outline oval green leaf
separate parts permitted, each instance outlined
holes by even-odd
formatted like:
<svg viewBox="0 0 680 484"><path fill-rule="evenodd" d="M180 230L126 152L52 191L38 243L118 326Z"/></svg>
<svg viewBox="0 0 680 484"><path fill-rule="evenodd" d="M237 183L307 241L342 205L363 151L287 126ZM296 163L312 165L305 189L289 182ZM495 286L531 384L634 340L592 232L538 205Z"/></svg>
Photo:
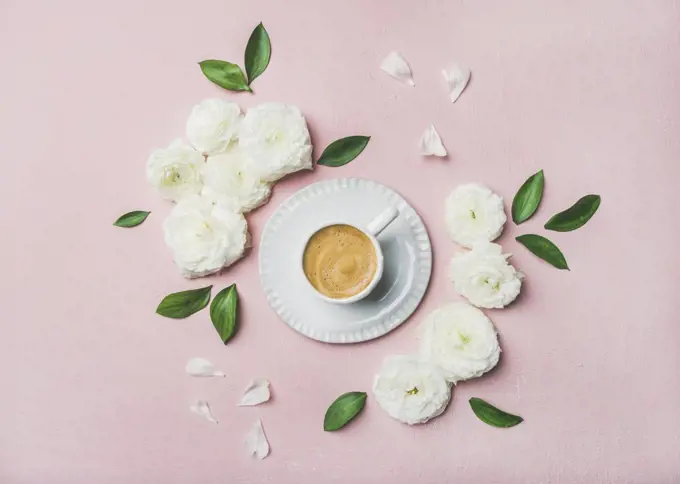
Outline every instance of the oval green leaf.
<svg viewBox="0 0 680 484"><path fill-rule="evenodd" d="M349 392L340 396L330 405L325 414L324 421L324 431L335 431L345 426L357 416L364 408L367 396L366 392Z"/></svg>
<svg viewBox="0 0 680 484"><path fill-rule="evenodd" d="M566 232L575 230L583 226L589 221L599 208L602 198L598 195L591 194L585 196L580 199L572 206L568 209L553 216L545 225L545 229L560 232Z"/></svg>
<svg viewBox="0 0 680 484"><path fill-rule="evenodd" d="M565 257L557 246L552 242L546 238L535 234L527 234L516 237L516 240L527 248L535 255L559 269L564 269L569 270Z"/></svg>
<svg viewBox="0 0 680 484"><path fill-rule="evenodd" d="M199 63L201 69L206 78L215 84L225 89L232 91L248 91L252 92L248 85L245 77L241 69L238 65L219 60L205 60Z"/></svg>
<svg viewBox="0 0 680 484"><path fill-rule="evenodd" d="M366 147L371 137L363 136L349 136L335 141L328 146L323 152L317 163L321 165L332 167L337 167L342 166L350 162L358 156Z"/></svg>
<svg viewBox="0 0 680 484"><path fill-rule="evenodd" d="M479 398L473 397L469 401L471 407L476 416L485 423L492 426L502 428L509 428L517 425L523 421L522 417L507 413L499 409Z"/></svg>
<svg viewBox="0 0 680 484"><path fill-rule="evenodd" d="M544 185L544 174L542 169L540 171L528 178L520 188L513 200L512 205L512 217L514 222L518 225L529 219L536 211L540 203L542 197Z"/></svg>
<svg viewBox="0 0 680 484"><path fill-rule="evenodd" d="M245 51L245 68L249 85L265 71L270 61L271 53L271 45L269 35L261 22L253 31L248 41Z"/></svg>
<svg viewBox="0 0 680 484"><path fill-rule="evenodd" d="M113 224L115 226L127 228L134 227L141 224L148 216L151 213L147 211L131 211L119 217Z"/></svg>
<svg viewBox="0 0 680 484"><path fill-rule="evenodd" d="M238 295L236 285L232 284L218 293L213 300L210 307L210 314L211 320L221 339L225 345L234 335L237 323L238 309Z"/></svg>
<svg viewBox="0 0 680 484"><path fill-rule="evenodd" d="M206 307L210 300L212 285L201 288L174 293L170 294L163 299L155 311L160 315L175 319L180 319L185 318L197 312Z"/></svg>

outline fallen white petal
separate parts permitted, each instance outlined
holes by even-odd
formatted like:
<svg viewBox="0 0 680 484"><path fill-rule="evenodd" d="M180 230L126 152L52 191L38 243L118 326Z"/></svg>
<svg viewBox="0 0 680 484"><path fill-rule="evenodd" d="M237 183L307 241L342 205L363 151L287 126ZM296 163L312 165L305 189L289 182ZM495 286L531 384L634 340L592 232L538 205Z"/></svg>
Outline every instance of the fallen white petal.
<svg viewBox="0 0 680 484"><path fill-rule="evenodd" d="M449 68L442 71L442 73L447 83L451 102L455 102L461 94L470 80L471 72L469 68L458 64L455 64Z"/></svg>
<svg viewBox="0 0 680 484"><path fill-rule="evenodd" d="M398 80L413 86L415 85L412 76L411 70L405 59L397 52L393 51L382 62L380 67L384 72Z"/></svg>
<svg viewBox="0 0 680 484"><path fill-rule="evenodd" d="M264 459L269 453L270 449L269 444L265 435L261 420L259 418L253 425L246 437L246 445L248 453L260 459Z"/></svg>
<svg viewBox="0 0 680 484"><path fill-rule="evenodd" d="M224 377L225 375L223 372L215 370L215 369L212 363L206 359L199 357L195 357L188 360L186 367L186 373L192 376L197 377Z"/></svg>
<svg viewBox="0 0 680 484"><path fill-rule="evenodd" d="M426 130L421 137L419 145L420 154L427 156L434 156L443 157L447 155L447 151L443 145L440 137L434 126L435 125L430 125Z"/></svg>
<svg viewBox="0 0 680 484"><path fill-rule="evenodd" d="M238 406L254 406L265 402L270 399L269 381L265 379L256 379L251 381L240 401Z"/></svg>
<svg viewBox="0 0 680 484"><path fill-rule="evenodd" d="M194 413L203 417L207 420L214 423L218 423L218 422L213 415L209 405L207 401L199 400L190 406L190 410Z"/></svg>

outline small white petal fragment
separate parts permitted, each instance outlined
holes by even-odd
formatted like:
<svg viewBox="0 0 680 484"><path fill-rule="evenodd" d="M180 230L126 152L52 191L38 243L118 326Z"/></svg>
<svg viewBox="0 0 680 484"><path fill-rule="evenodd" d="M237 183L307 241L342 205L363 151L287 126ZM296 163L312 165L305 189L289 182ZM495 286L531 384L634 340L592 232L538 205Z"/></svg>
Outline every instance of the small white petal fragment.
<svg viewBox="0 0 680 484"><path fill-rule="evenodd" d="M386 73L392 77L411 86L415 86L412 76L411 70L405 59L398 52L393 51L382 61L380 68Z"/></svg>
<svg viewBox="0 0 680 484"><path fill-rule="evenodd" d="M420 155L443 157L447 155L447 152L438 133L433 125L430 125L423 134L420 139L419 146Z"/></svg>
<svg viewBox="0 0 680 484"><path fill-rule="evenodd" d="M204 358L199 357L195 357L188 360L186 367L186 373L194 377L223 377L226 375L222 372L216 370L211 362Z"/></svg>
<svg viewBox="0 0 680 484"><path fill-rule="evenodd" d="M207 420L214 423L218 423L218 422L213 415L210 407L207 401L199 400L190 406L190 410L194 413L201 416Z"/></svg>
<svg viewBox="0 0 680 484"><path fill-rule="evenodd" d="M457 64L455 64L449 68L442 71L442 73L447 83L451 102L455 103L467 85L470 79L471 73L470 69L464 66Z"/></svg>
<svg viewBox="0 0 680 484"><path fill-rule="evenodd" d="M270 397L269 381L265 379L256 379L251 381L249 385L246 389L238 405L239 406L254 406L268 401Z"/></svg>
<svg viewBox="0 0 680 484"><path fill-rule="evenodd" d="M253 425L246 437L246 447L249 455L254 456L261 460L268 456L270 449L269 444L265 435L261 420L259 418Z"/></svg>

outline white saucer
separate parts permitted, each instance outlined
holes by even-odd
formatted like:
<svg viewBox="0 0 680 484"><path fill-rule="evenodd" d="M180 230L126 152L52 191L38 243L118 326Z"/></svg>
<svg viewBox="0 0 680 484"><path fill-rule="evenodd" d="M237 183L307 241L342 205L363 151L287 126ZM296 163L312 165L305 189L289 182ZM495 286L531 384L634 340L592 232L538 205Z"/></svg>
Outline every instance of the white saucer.
<svg viewBox="0 0 680 484"><path fill-rule="evenodd" d="M292 328L310 338L327 343L353 343L369 340L384 335L405 321L415 310L425 294L430 278L432 266L432 250L427 230L418 214L401 196L391 189L369 180L348 178L328 180L309 185L286 200L269 219L262 234L259 253L259 269L262 285L268 302L282 320ZM307 236L324 223L339 221L362 227L389 206L396 206L400 212L399 217L378 238L384 253L385 265L383 277L376 289L364 300L344 306L321 301L310 286L301 269L301 254Z"/></svg>

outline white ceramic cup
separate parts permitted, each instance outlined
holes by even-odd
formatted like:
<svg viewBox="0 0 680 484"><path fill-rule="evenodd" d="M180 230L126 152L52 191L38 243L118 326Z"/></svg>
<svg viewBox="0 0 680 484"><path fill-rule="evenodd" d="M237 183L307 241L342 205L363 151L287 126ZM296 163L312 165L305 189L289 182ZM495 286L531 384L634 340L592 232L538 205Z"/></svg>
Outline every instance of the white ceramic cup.
<svg viewBox="0 0 680 484"><path fill-rule="evenodd" d="M356 302L366 297L378 284L383 274L384 266L384 256L379 243L376 237L390 225L399 215L399 211L394 207L389 207L376 217L364 228L345 222L337 222L327 223L315 229L305 240L302 251L301 264L301 268L303 272L303 276L318 297L327 302L335 304L348 304ZM377 267L373 278L367 286L360 292L352 296L345 298L331 298L323 294L314 287L304 273L304 267L302 262L306 248L312 236L324 228L329 227L335 225L345 225L353 227L365 234L371 240L376 255L377 263Z"/></svg>

